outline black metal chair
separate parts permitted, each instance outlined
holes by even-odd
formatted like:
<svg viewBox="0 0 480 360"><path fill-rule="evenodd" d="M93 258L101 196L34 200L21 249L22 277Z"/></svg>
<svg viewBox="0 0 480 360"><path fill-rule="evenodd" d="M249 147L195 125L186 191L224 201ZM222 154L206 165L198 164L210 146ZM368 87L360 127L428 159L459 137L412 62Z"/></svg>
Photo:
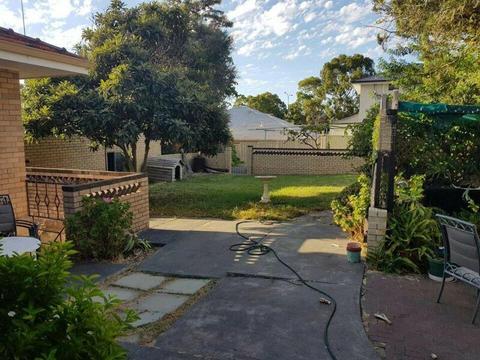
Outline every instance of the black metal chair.
<svg viewBox="0 0 480 360"><path fill-rule="evenodd" d="M16 219L12 203L9 195L0 195L0 236L17 236L17 227L22 227L28 229L29 236L39 239L38 226L33 222L25 220Z"/></svg>
<svg viewBox="0 0 480 360"><path fill-rule="evenodd" d="M452 217L441 215L436 215L440 225L445 250L444 259L444 270L441 288L437 300L438 304L444 289L446 277L451 276L476 288L477 290L477 296L476 303L472 320L472 324L474 323L479 310L480 300L480 242L478 233L475 225Z"/></svg>

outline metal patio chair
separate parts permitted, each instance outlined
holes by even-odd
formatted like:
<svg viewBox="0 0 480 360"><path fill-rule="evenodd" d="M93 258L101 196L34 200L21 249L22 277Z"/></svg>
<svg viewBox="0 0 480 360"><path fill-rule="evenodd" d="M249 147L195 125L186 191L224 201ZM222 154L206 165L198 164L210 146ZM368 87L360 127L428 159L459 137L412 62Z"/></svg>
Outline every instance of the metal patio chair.
<svg viewBox="0 0 480 360"><path fill-rule="evenodd" d="M29 236L39 239L38 226L33 222L27 220L23 220L17 219L15 217L13 206L9 195L0 195L0 236L6 237L11 236L17 236L17 227L22 227L28 229Z"/></svg>
<svg viewBox="0 0 480 360"><path fill-rule="evenodd" d="M472 320L472 324L474 323L479 309L480 301L480 242L478 233L475 225L452 217L437 214L436 216L439 222L445 250L444 259L444 270L441 288L437 300L438 304L444 289L446 277L451 276L476 288L477 290L476 303Z"/></svg>

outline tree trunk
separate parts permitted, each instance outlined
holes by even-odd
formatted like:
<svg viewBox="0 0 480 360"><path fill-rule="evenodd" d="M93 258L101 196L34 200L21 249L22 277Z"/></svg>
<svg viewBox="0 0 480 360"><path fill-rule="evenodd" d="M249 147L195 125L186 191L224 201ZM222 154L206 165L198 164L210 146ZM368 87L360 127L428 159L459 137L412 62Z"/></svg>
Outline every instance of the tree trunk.
<svg viewBox="0 0 480 360"><path fill-rule="evenodd" d="M131 144L132 154L132 161L133 169L130 171L136 172L137 170L137 142Z"/></svg>
<svg viewBox="0 0 480 360"><path fill-rule="evenodd" d="M147 168L148 156L150 148L150 140L147 136L145 139L145 150L143 160L140 171L143 172L145 172Z"/></svg>
<svg viewBox="0 0 480 360"><path fill-rule="evenodd" d="M129 150L128 146L122 145L118 145L117 143L117 146L121 149L125 159L125 165L126 171L131 172L136 171L133 160L132 155L132 154Z"/></svg>

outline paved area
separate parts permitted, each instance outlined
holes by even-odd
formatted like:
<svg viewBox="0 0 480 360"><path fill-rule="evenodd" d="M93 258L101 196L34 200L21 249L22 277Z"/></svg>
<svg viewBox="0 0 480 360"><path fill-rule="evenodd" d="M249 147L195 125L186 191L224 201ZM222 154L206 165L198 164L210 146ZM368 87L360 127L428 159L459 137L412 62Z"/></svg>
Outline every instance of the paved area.
<svg viewBox="0 0 480 360"><path fill-rule="evenodd" d="M98 275L97 281L101 282L107 278L121 271L126 268L127 264L120 264L105 262L78 262L73 265L72 270L70 270L72 274L77 275Z"/></svg>
<svg viewBox="0 0 480 360"><path fill-rule="evenodd" d="M132 359L238 359L242 360L255 359L328 359L322 338L324 327L332 306L320 304L318 294L292 281L294 276L276 261L272 254L260 257L230 252L228 247L243 240L235 234L235 222L231 221L200 219L154 219L151 223L152 228L144 235L157 244L164 245L138 266L137 271L154 275L196 278L220 278L214 289L194 305L149 347L126 343ZM254 223L242 225L242 232L258 236L268 231L268 237L264 241L275 249L281 257L301 273L312 284L332 294L338 301L338 310L331 328L331 342L338 359L376 359L377 355L364 332L360 315L359 296L363 273L363 264L347 264L345 256L346 237L337 227L333 226L327 212L303 217L291 222L273 225ZM166 289L177 286L172 282ZM190 293L196 289L191 286Z"/></svg>
<svg viewBox="0 0 480 360"><path fill-rule="evenodd" d="M363 310L367 313L368 334L371 340L379 345L386 359L397 360L417 360L432 359L432 354L436 355L438 359L459 360L470 360L479 358L480 350L480 318L475 326L470 323L475 303L475 289L460 283L447 283L443 294L441 304L435 302L441 284L420 276L402 277L373 272L367 272L366 285ZM385 313L392 322L391 326L373 317L376 312Z"/></svg>

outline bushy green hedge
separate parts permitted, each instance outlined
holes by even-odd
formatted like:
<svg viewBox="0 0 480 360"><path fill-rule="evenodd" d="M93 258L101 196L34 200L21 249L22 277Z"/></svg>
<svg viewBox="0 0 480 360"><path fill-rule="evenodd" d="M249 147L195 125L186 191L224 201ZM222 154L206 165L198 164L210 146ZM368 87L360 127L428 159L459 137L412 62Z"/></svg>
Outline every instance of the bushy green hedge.
<svg viewBox="0 0 480 360"><path fill-rule="evenodd" d="M95 286L91 277L82 277L70 278L69 270L72 264L69 258L73 253L71 243L54 243L50 245L43 245L37 259L27 255L0 258L0 359L67 359L71 360L90 359L126 359L125 351L115 341L129 326L136 316L131 312L126 312L126 318L122 319L115 311L119 301L104 297L100 290ZM94 297L101 297L103 301L94 301Z"/></svg>
<svg viewBox="0 0 480 360"><path fill-rule="evenodd" d="M364 226L370 201L370 179L365 175L363 174L358 177L357 181L343 190L331 204L334 222L341 227L343 231L347 232L353 240L363 242L364 234Z"/></svg>
<svg viewBox="0 0 480 360"><path fill-rule="evenodd" d="M116 199L96 199L87 197L83 199L83 206L82 210L67 218L66 223L66 231L68 240L72 241L82 258L86 258L99 260L104 259L110 260L115 259L123 255L127 255L137 248L148 249L149 247L148 243L139 239L132 229L133 216L129 204L120 202Z"/></svg>

